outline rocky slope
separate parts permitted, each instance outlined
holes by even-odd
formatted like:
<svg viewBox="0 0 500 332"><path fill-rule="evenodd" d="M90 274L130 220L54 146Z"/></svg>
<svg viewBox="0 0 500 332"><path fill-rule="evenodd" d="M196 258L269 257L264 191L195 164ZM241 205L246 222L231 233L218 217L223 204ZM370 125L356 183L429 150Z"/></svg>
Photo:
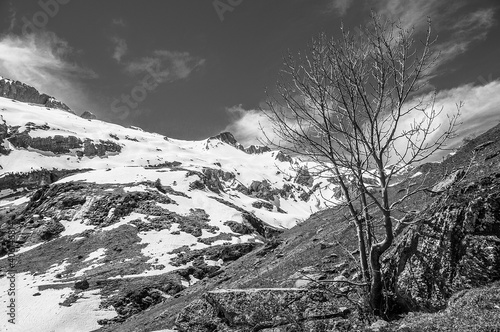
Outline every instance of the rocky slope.
<svg viewBox="0 0 500 332"><path fill-rule="evenodd" d="M307 171L309 164L264 147L243 148L229 132L197 142L180 141L132 127L128 128L100 121L88 116L80 117L66 111L0 97L0 254L0 266L3 272L9 263L6 255L14 253L19 292L21 329L30 330L35 326L46 331L63 327L72 331L89 331L102 325L111 326L160 303L205 278L216 278L225 266L262 246L276 236L325 206L328 200L335 200L336 186L327 181L312 178ZM39 317L26 319L32 312L36 312L41 302L46 303ZM68 328L63 325L78 312L81 316ZM8 301L7 287L1 287L2 302ZM7 276L4 272L0 278L0 284L6 286Z"/></svg>

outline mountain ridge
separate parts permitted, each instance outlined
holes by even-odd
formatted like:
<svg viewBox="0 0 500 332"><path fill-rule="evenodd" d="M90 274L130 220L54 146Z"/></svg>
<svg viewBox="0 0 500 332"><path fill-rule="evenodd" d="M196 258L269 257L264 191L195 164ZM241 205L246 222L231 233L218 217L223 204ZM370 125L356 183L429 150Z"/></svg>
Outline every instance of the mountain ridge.
<svg viewBox="0 0 500 332"><path fill-rule="evenodd" d="M19 81L11 80L7 78L0 76L0 96L2 97L24 102L39 104L49 108L56 108L67 111L73 113L69 107L65 104L55 98L43 93L41 93L35 88Z"/></svg>

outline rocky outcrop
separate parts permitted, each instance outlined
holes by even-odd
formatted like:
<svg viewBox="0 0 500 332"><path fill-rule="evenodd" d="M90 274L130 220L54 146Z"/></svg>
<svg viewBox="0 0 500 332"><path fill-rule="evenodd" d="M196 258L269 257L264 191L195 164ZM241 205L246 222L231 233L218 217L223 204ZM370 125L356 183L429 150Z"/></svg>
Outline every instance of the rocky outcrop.
<svg viewBox="0 0 500 332"><path fill-rule="evenodd" d="M250 213L244 209L236 205L221 198L211 196L211 198L221 203L233 208L238 211L242 213L243 220L243 224L245 227L245 229L252 229L252 231L257 233L265 238L269 239L274 237L282 233L283 229L279 229L268 224L257 217L252 213Z"/></svg>
<svg viewBox="0 0 500 332"><path fill-rule="evenodd" d="M65 230L65 227L58 221L50 220L37 229L36 235L42 240L44 241L48 241L56 237Z"/></svg>
<svg viewBox="0 0 500 332"><path fill-rule="evenodd" d="M447 301L453 293L465 289L485 285L500 278L500 174L494 174L456 188L448 188L448 192L431 205L425 214L412 222L413 225L404 230L393 249L385 255L384 264L386 268L387 283L386 287L394 292L394 303L406 310L427 310L434 311L444 308Z"/></svg>
<svg viewBox="0 0 500 332"><path fill-rule="evenodd" d="M58 135L46 137L31 137L27 132L23 132L14 135L8 139L13 146L17 148L25 148L23 149L31 148L43 151L47 151L52 152L55 154L61 154L70 153L70 149L77 149L82 147L82 143L80 139L74 136L66 136Z"/></svg>
<svg viewBox="0 0 500 332"><path fill-rule="evenodd" d="M83 112L80 116L82 118L91 120L93 119L97 119L96 115L89 111L87 111Z"/></svg>
<svg viewBox="0 0 500 332"><path fill-rule="evenodd" d="M105 140L100 140L98 144L89 139L86 139L83 147L83 151L77 151L77 155L81 157L82 156L92 157L93 156L97 156L101 157L106 155L107 152L112 153L117 153L121 152L121 146L118 144L108 140L104 141Z"/></svg>
<svg viewBox="0 0 500 332"><path fill-rule="evenodd" d="M1 116L0 117L0 155L8 155L10 152L10 150L5 147L4 146L4 140L7 138L9 129L7 125Z"/></svg>
<svg viewBox="0 0 500 332"><path fill-rule="evenodd" d="M50 184L60 179L65 176L81 172L88 171L88 169L74 170L50 170L43 169L39 170L35 170L31 172L14 173L10 173L6 174L0 178L0 188L6 189L10 189L14 191L21 189L26 189L31 190L40 188L42 186Z"/></svg>
<svg viewBox="0 0 500 332"><path fill-rule="evenodd" d="M287 162L292 163L292 157L286 154L279 150L275 157L276 160L283 162Z"/></svg>
<svg viewBox="0 0 500 332"><path fill-rule="evenodd" d="M314 179L307 168L303 167L298 170L295 180L296 183L302 185L307 186L309 187L313 185Z"/></svg>
<svg viewBox="0 0 500 332"><path fill-rule="evenodd" d="M244 149L245 152L251 154L262 154L262 153L271 151L271 149L270 148L266 146L262 146L258 145L259 146L254 145L250 145L250 146Z"/></svg>
<svg viewBox="0 0 500 332"><path fill-rule="evenodd" d="M176 328L181 332L224 331L272 331L276 332L295 331L330 331L351 324L346 319L350 312L346 307L339 307L330 302L332 295L320 290L311 290L291 288L269 288L265 289L232 289L211 291L205 294L202 299L195 301L185 308L178 316L176 322Z"/></svg>
<svg viewBox="0 0 500 332"><path fill-rule="evenodd" d="M0 97L12 99L23 102L38 104L51 108L55 108L67 111L71 111L68 106L52 97L41 93L33 87L18 81L15 81L3 78L0 77Z"/></svg>
<svg viewBox="0 0 500 332"><path fill-rule="evenodd" d="M119 315L111 319L105 319L97 321L101 325L109 325L117 322L121 322L129 317L165 300L165 298L172 296L180 292L185 288L181 283L178 277L166 274L144 278L133 278L129 280L123 285L121 289L104 301L102 305L105 307L113 307ZM105 280L105 289L114 289L124 281L119 280Z"/></svg>
<svg viewBox="0 0 500 332"><path fill-rule="evenodd" d="M219 134L211 137L210 136L209 140L218 140L225 143L236 147L239 144L232 134L229 132L223 132Z"/></svg>
<svg viewBox="0 0 500 332"><path fill-rule="evenodd" d="M119 153L122 147L118 144L108 140L99 140L99 144L87 138L83 143L81 139L74 136L67 136L57 135L46 137L33 137L28 134L29 130L11 135L8 139L9 141L14 147L26 149L30 148L54 153L55 154L68 154L74 149L81 149L76 151L77 156L81 157L85 156L90 157L96 156L103 157L107 152L112 153Z"/></svg>
<svg viewBox="0 0 500 332"><path fill-rule="evenodd" d="M272 150L268 147L267 146L253 145L248 146L250 147L245 148L240 144L230 132L223 132L215 136L210 137L207 141L214 140L218 140L234 147L249 154L261 154Z"/></svg>
<svg viewBox="0 0 500 332"><path fill-rule="evenodd" d="M200 180L196 180L190 184L190 190L202 190L206 188L218 194L225 192L224 183L231 180L235 178L235 176L233 173L224 171L223 170L204 167L202 172L194 171L189 171L186 173L186 177L197 175Z"/></svg>

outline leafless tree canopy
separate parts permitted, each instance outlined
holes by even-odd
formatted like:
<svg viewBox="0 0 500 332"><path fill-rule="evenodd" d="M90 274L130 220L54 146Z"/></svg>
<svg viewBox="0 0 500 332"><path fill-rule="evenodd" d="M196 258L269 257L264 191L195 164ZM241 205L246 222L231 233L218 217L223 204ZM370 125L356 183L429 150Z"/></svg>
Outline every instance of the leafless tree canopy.
<svg viewBox="0 0 500 332"><path fill-rule="evenodd" d="M430 19L427 30L420 40L414 30L408 30L395 23L384 21L373 14L369 25L352 34L341 27L341 38L332 39L323 34L313 41L306 54L295 56L288 54L277 87L278 96L269 100L267 109L263 110L272 123L273 133L264 133L271 144L291 153L308 157L319 165L316 174L333 174L342 189L345 201L358 230L358 237L361 255L360 261L366 283L370 292L370 302L375 312L380 311L383 294L380 257L393 243L393 210L414 192L410 191L402 199L392 202L387 190L392 179L410 165L423 161L437 150L442 148L453 132L461 105L457 105L456 115L449 117L447 123L439 123L442 109L435 109L435 95L429 89L428 84L437 55L432 50L433 43ZM371 205L379 209L386 236L379 242L374 241L371 220L367 210ZM379 189L377 195L368 189L367 178L375 179ZM355 190L350 189L353 183Z"/></svg>

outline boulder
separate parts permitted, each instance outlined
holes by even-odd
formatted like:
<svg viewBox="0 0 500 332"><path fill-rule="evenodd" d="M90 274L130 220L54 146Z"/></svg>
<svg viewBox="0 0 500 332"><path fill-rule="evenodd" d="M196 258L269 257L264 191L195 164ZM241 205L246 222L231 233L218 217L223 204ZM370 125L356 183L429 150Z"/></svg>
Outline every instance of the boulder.
<svg viewBox="0 0 500 332"><path fill-rule="evenodd" d="M500 279L500 174L493 174L468 185L451 189L447 194L440 197L427 209L425 214L414 220L413 224L404 230L391 250L384 255L383 262L385 267L386 287L393 290L395 305L399 305L404 310L417 310L436 311L444 308L451 295L461 290L481 286Z"/></svg>
<svg viewBox="0 0 500 332"><path fill-rule="evenodd" d="M36 234L41 240L48 241L56 237L65 230L65 228L59 221L51 220L50 220L38 228Z"/></svg>
<svg viewBox="0 0 500 332"><path fill-rule="evenodd" d="M85 280L76 281L74 285L74 288L80 290L85 290L89 288L89 284L87 280L83 279Z"/></svg>

